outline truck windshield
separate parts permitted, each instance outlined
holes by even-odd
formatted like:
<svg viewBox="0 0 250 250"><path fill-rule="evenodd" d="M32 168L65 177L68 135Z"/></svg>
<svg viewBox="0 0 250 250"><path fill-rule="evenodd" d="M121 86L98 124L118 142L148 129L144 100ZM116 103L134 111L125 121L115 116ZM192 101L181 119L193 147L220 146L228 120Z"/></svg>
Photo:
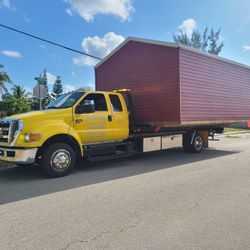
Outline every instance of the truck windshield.
<svg viewBox="0 0 250 250"><path fill-rule="evenodd" d="M64 94L54 101L47 106L46 109L62 109L72 107L84 94L84 92L74 92L72 93Z"/></svg>

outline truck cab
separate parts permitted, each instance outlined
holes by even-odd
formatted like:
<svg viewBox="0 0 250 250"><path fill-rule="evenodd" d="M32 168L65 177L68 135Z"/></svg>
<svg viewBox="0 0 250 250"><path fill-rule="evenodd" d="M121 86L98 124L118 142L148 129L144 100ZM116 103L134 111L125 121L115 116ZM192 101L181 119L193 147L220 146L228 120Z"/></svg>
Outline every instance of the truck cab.
<svg viewBox="0 0 250 250"><path fill-rule="evenodd" d="M113 92L87 91L78 91L63 95L49 105L46 110L33 112L17 115L0 120L0 160L14 163L18 165L23 165L39 163L44 171L49 175L55 177L63 176L69 173L74 167L78 159L85 158L89 147L97 147L99 143L109 145L112 143L121 143L129 137L129 123L128 112L125 101L121 94Z"/></svg>

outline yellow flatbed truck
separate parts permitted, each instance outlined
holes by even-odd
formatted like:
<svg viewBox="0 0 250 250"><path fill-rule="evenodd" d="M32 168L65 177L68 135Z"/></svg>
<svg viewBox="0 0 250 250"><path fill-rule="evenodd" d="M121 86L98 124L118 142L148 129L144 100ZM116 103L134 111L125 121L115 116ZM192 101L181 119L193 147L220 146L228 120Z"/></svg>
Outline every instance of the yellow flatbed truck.
<svg viewBox="0 0 250 250"><path fill-rule="evenodd" d="M219 127L193 127L185 128L181 127L161 128L136 124L133 112L132 99L128 90L122 90L111 92L91 91L85 92L79 91L65 94L60 97L49 105L45 110L26 113L17 115L0 120L0 160L20 165L25 165L37 163L50 177L59 177L64 176L70 173L80 159L93 160L101 160L127 156L140 153L167 149L173 147L179 147L183 146L186 151L193 152L200 152L203 148L208 146L208 133L219 132L223 130Z"/></svg>

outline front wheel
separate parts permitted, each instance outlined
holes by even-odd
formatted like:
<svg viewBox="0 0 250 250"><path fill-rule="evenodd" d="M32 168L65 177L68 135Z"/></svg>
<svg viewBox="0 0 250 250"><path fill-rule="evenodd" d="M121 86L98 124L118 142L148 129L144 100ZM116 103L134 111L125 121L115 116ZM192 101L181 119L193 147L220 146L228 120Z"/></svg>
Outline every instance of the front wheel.
<svg viewBox="0 0 250 250"><path fill-rule="evenodd" d="M70 145L63 143L56 143L51 145L46 148L45 149L42 155L41 163L41 167L45 173L49 175L51 177L60 177L64 176L68 174L74 169L76 162L76 154L72 147Z"/></svg>

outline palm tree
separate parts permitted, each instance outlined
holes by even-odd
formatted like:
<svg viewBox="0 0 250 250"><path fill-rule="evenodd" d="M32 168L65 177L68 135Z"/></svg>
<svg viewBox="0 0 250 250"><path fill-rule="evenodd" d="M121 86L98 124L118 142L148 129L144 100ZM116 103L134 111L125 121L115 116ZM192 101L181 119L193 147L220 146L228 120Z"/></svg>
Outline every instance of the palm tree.
<svg viewBox="0 0 250 250"><path fill-rule="evenodd" d="M26 100L30 97L31 93L27 92L24 87L25 86L15 85L14 86L12 89L13 93L12 92L12 97L16 99L26 99Z"/></svg>
<svg viewBox="0 0 250 250"><path fill-rule="evenodd" d="M3 65L0 64L0 93L3 94L8 92L8 91L5 85L7 84L5 83L12 83L12 82L10 78L6 72L4 71L3 70Z"/></svg>

